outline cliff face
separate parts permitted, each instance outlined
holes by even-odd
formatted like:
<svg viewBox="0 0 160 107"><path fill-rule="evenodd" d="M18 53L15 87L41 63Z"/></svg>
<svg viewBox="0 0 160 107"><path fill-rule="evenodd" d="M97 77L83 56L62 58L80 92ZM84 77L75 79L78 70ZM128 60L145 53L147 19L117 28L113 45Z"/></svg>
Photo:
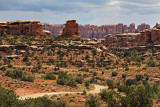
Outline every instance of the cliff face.
<svg viewBox="0 0 160 107"><path fill-rule="evenodd" d="M79 29L78 23L76 23L76 20L68 20L67 22L66 20L65 28L64 28L61 36L66 37L77 38L81 38L80 32Z"/></svg>
<svg viewBox="0 0 160 107"><path fill-rule="evenodd" d="M151 42L154 43L159 43L160 41L160 25L155 26L154 28L145 30L140 33L140 35L136 36L135 41L137 42L135 43L142 44L146 44Z"/></svg>
<svg viewBox="0 0 160 107"><path fill-rule="evenodd" d="M104 37L105 36L109 34L116 35L116 34L129 33L133 33L143 31L145 29L151 28L149 27L151 26L147 24L143 24L139 25L138 26L137 30L135 27L135 24L133 23L129 25L129 28L127 25L123 25L121 22L120 24L110 25L104 25L100 26L96 25L79 25L79 27L80 33L82 38L95 38L99 39ZM51 31L52 35L57 36L62 34L62 31L64 27L64 25L56 24L50 24L44 23L44 26L43 26L45 30L47 30Z"/></svg>
<svg viewBox="0 0 160 107"><path fill-rule="evenodd" d="M110 34L104 37L101 41L102 44L108 47L123 47L134 46L135 44L135 37L141 33L122 33L124 34L120 34L112 35Z"/></svg>
<svg viewBox="0 0 160 107"><path fill-rule="evenodd" d="M46 35L46 34L43 30L43 26L39 21L25 20L19 20L15 21L6 21L0 22L0 29L3 30L1 29L6 30L4 31L8 34L15 35L19 34L26 35Z"/></svg>

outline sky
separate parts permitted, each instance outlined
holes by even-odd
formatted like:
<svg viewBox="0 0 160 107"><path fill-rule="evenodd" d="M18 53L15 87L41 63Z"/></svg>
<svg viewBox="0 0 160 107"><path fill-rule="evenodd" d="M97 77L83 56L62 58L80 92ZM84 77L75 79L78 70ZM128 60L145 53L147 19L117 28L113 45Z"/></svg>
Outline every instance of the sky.
<svg viewBox="0 0 160 107"><path fill-rule="evenodd" d="M0 21L4 21L9 20L13 21L16 20L38 20L42 22L50 23L55 24L63 24L68 20L72 19L76 19L78 23L83 25L86 24L99 25L112 24L116 24L121 23L129 25L130 23L134 23L138 25L142 23L150 24L152 28L158 21L160 24L160 0L0 0Z"/></svg>

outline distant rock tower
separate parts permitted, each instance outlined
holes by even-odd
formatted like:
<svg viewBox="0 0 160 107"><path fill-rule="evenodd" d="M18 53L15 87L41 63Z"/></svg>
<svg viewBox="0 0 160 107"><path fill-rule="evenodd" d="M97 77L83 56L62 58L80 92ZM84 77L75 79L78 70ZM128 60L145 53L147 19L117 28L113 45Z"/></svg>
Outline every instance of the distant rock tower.
<svg viewBox="0 0 160 107"><path fill-rule="evenodd" d="M68 37L76 39L75 38L81 39L80 30L79 32L78 22L77 24L76 20L68 20L67 22L66 20L65 28L63 29L62 36L64 37Z"/></svg>

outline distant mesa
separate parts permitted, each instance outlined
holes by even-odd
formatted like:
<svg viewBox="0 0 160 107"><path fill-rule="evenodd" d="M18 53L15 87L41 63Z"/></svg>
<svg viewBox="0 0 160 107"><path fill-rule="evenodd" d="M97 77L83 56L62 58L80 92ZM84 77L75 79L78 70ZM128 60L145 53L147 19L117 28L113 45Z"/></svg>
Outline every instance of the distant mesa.
<svg viewBox="0 0 160 107"><path fill-rule="evenodd" d="M6 34L15 35L19 34L26 35L50 35L51 33L49 31L43 30L43 25L39 22L41 21L26 20L17 20L15 21L0 21L0 31L3 30L5 30Z"/></svg>
<svg viewBox="0 0 160 107"><path fill-rule="evenodd" d="M65 26L63 30L62 35L63 37L76 38L81 39L81 37L78 24L76 21L77 20L68 20L67 22L66 20Z"/></svg>

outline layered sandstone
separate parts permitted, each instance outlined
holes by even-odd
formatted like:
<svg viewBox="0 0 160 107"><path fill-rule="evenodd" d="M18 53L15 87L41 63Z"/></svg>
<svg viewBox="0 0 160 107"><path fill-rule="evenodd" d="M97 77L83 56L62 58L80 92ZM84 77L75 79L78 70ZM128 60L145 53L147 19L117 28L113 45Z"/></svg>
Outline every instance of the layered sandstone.
<svg viewBox="0 0 160 107"><path fill-rule="evenodd" d="M77 38L81 38L81 37L79 29L78 23L76 23L76 20L68 20L67 22L66 20L65 28L64 28L62 33L61 36L66 37Z"/></svg>
<svg viewBox="0 0 160 107"><path fill-rule="evenodd" d="M88 38L92 39L93 38L100 39L109 34L116 35L116 34L129 33L133 33L137 32L137 33L144 30L145 29L147 29L151 27L147 24L144 24L144 23L140 25L139 24L136 30L135 25L134 23L133 23L129 25L129 28L128 26L121 23L118 24L108 25L97 26L99 25L88 25L90 24L84 25L79 25L79 30L82 38ZM44 23L44 29L48 30L52 32L52 35L57 36L61 34L63 29L64 29L64 25L58 24L52 24Z"/></svg>
<svg viewBox="0 0 160 107"><path fill-rule="evenodd" d="M0 27L1 31L3 29L5 30L7 34L15 35L19 34L26 35L46 35L50 33L45 31L43 31L43 26L40 22L40 21L24 20L18 20L16 21L6 21L0 22Z"/></svg>
<svg viewBox="0 0 160 107"><path fill-rule="evenodd" d="M136 43L140 44L155 43L159 43L160 41L160 26L158 25L154 27L155 28L145 30L140 33L140 35L136 36L136 41L135 39Z"/></svg>
<svg viewBox="0 0 160 107"><path fill-rule="evenodd" d="M150 27L150 25L148 24L143 23L140 25L138 25L137 30L137 32L140 32L146 29L149 29Z"/></svg>
<svg viewBox="0 0 160 107"><path fill-rule="evenodd" d="M101 43L106 46L109 47L124 47L133 46L135 41L135 37L140 34L138 33L125 33L121 34L113 35L110 34L104 37L104 39L102 39Z"/></svg>

